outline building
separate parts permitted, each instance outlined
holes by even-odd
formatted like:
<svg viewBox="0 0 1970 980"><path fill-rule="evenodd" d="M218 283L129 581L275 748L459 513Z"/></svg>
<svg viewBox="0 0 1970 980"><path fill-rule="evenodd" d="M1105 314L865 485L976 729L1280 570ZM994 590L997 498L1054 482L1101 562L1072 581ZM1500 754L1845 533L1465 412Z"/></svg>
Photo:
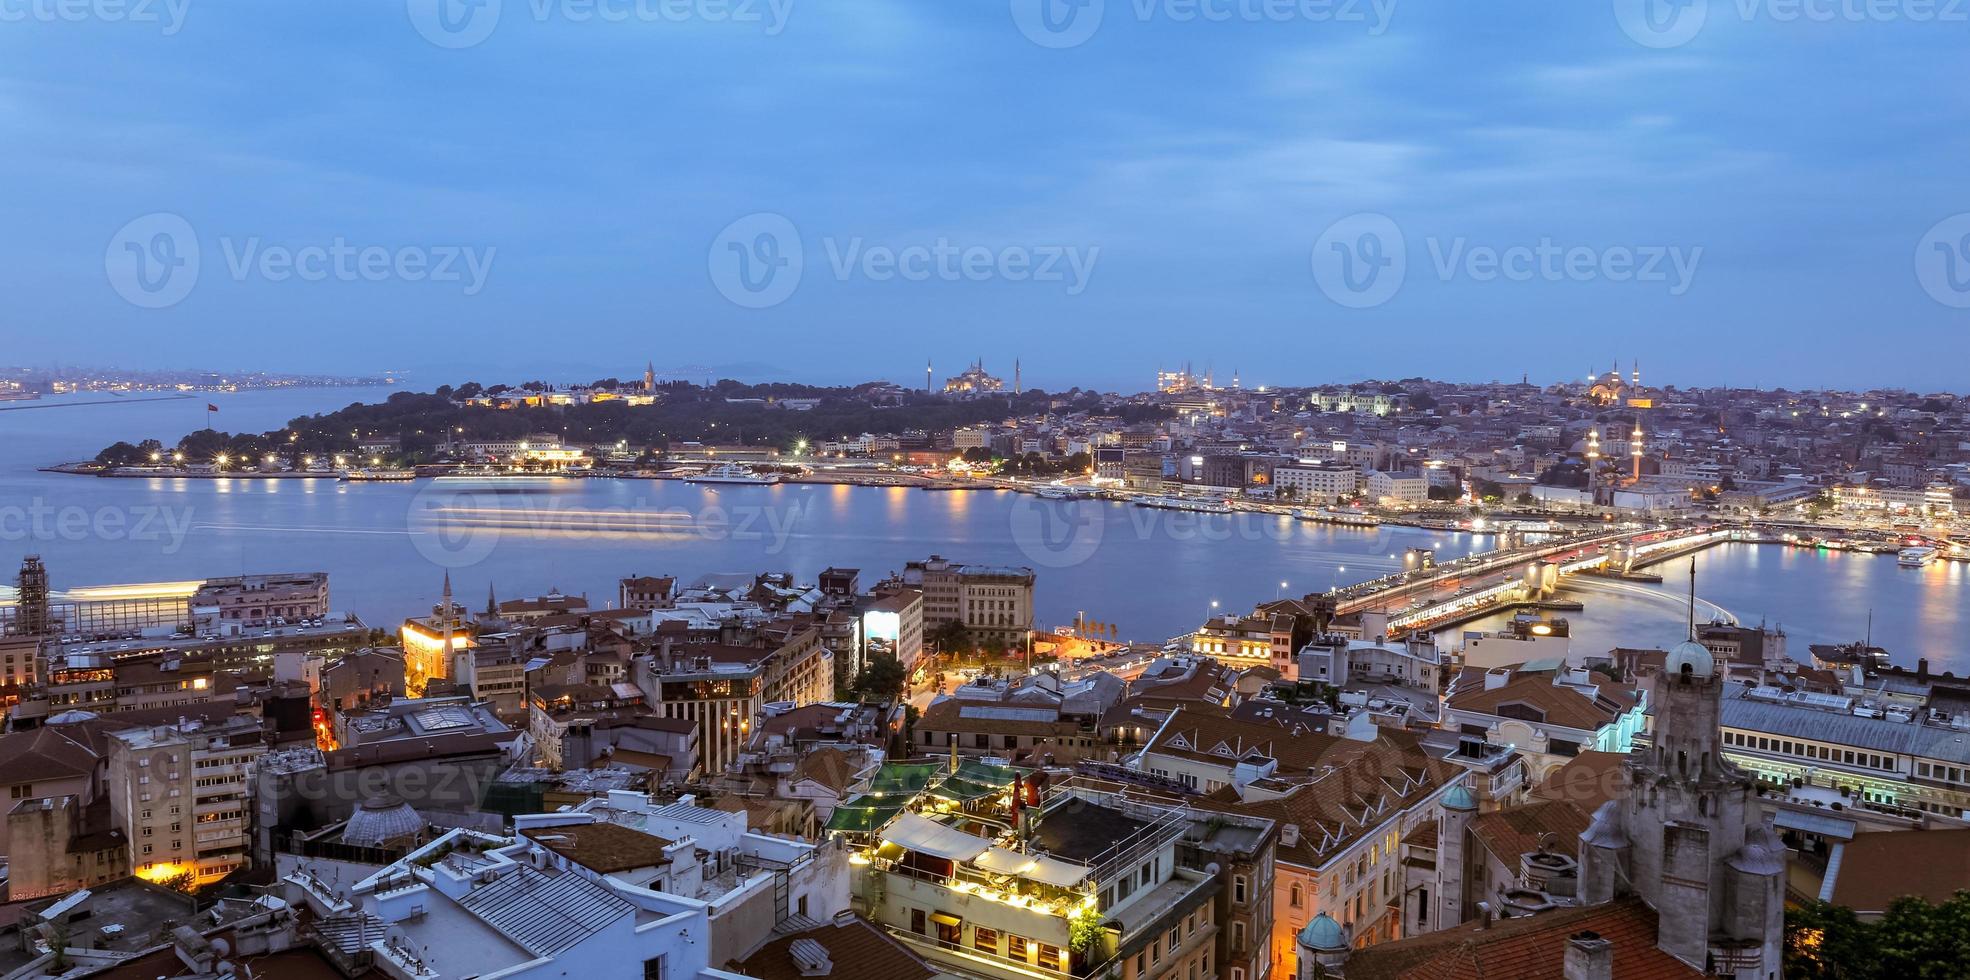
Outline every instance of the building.
<svg viewBox="0 0 1970 980"><path fill-rule="evenodd" d="M943 972L1000 980L1109 975L1128 980L1206 976L1214 969L1221 930L1213 900L1221 885L1215 876L1182 864L1178 846L1193 819L1182 807L1140 816L1069 788L1045 794L1014 788L1029 801L1015 814L1020 830L1015 834L961 817L939 819L904 811L873 835L882 845L857 854L855 901L859 911Z"/></svg>
<svg viewBox="0 0 1970 980"><path fill-rule="evenodd" d="M259 719L240 715L212 723L191 719L175 727L165 725L114 732L109 736L106 787L114 822L128 837L132 870L137 876L153 882L184 880L197 887L213 883L250 862L249 775L252 766L267 750Z"/></svg>
<svg viewBox="0 0 1970 980"><path fill-rule="evenodd" d="M1567 667L1560 661L1481 670L1467 667L1445 695L1441 726L1498 745L1510 746L1526 759L1536 784L1585 751L1628 753L1646 727L1647 693L1591 671Z"/></svg>
<svg viewBox="0 0 1970 980"><path fill-rule="evenodd" d="M1277 494L1287 499L1303 502L1333 504L1354 496L1359 491L1358 472L1353 466L1340 462L1317 462L1304 460L1293 464L1274 467L1272 474L1272 484Z"/></svg>
<svg viewBox="0 0 1970 980"><path fill-rule="evenodd" d="M667 576L630 576L619 581L619 607L628 610L649 611L671 607L676 586L676 578Z"/></svg>
<svg viewBox="0 0 1970 980"><path fill-rule="evenodd" d="M1027 642L1034 627L1034 592L1036 576L1031 567L991 566L956 563L935 555L926 560L907 563L902 581L922 592L924 630L932 634L954 622L962 626L975 644L1019 648Z"/></svg>
<svg viewBox="0 0 1970 980"><path fill-rule="evenodd" d="M448 571L444 577L440 601L432 607L432 615L405 620L399 630L400 642L405 655L407 687L413 696L421 697L427 685L434 682L449 683L463 670L458 663L459 654L475 645L475 627L468 618L465 608L454 601Z"/></svg>
<svg viewBox="0 0 1970 980"><path fill-rule="evenodd" d="M193 616L255 627L271 624L297 623L327 616L330 612L328 576L322 572L298 574L249 575L205 580L190 597L189 604Z"/></svg>
<svg viewBox="0 0 1970 980"><path fill-rule="evenodd" d="M831 657L816 627L783 623L759 629L751 644L709 643L678 644L665 641L650 653L639 655L633 663L631 681L656 712L664 717L686 719L699 726L700 764L706 772L722 772L736 761L748 740L751 724L768 704L783 702L798 707L834 697L834 672Z"/></svg>
<svg viewBox="0 0 1970 980"><path fill-rule="evenodd" d="M636 971L653 980L735 978L715 968L753 955L777 937L830 921L847 905L847 866L841 850L749 832L743 815L697 806L689 798L665 806L639 794L618 791L557 813L520 815L511 838L456 829L353 884L335 877L342 868L309 858L284 862L283 894L293 906L307 908L332 957L370 963L388 976L454 980L484 975L539 980L569 976L617 976Z"/></svg>

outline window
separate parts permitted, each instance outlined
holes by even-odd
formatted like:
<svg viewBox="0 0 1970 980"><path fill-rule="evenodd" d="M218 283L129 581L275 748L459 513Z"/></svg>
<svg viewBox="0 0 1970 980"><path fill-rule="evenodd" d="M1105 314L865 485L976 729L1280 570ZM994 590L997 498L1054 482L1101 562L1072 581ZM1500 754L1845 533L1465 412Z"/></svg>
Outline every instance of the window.
<svg viewBox="0 0 1970 980"><path fill-rule="evenodd" d="M1040 955L1040 965L1045 968L1065 971L1068 967L1063 950L1043 942L1038 944Z"/></svg>
<svg viewBox="0 0 1970 980"><path fill-rule="evenodd" d="M1230 973L1230 980L1245 980L1245 970L1241 967L1232 967Z"/></svg>
<svg viewBox="0 0 1970 980"><path fill-rule="evenodd" d="M1174 927L1169 930L1166 936L1166 951L1173 955L1181 942L1181 929Z"/></svg>
<svg viewBox="0 0 1970 980"><path fill-rule="evenodd" d="M1245 924L1243 920L1232 922L1232 950L1237 951L1243 950L1245 945Z"/></svg>
<svg viewBox="0 0 1970 980"><path fill-rule="evenodd" d="M665 980L665 959L662 955L643 961L643 980Z"/></svg>
<svg viewBox="0 0 1970 980"><path fill-rule="evenodd" d="M997 955L999 950L999 934L997 930L980 926L974 928L974 948L985 953Z"/></svg>
<svg viewBox="0 0 1970 980"><path fill-rule="evenodd" d="M1247 878L1241 874L1233 878L1233 904L1244 905L1247 900Z"/></svg>
<svg viewBox="0 0 1970 980"><path fill-rule="evenodd" d="M1302 885L1295 883L1291 885L1289 892L1289 905L1294 908L1303 908L1304 900Z"/></svg>
<svg viewBox="0 0 1970 980"><path fill-rule="evenodd" d="M1027 939L1023 936L1008 934L1007 939L1007 957L1023 961L1029 960L1029 944Z"/></svg>

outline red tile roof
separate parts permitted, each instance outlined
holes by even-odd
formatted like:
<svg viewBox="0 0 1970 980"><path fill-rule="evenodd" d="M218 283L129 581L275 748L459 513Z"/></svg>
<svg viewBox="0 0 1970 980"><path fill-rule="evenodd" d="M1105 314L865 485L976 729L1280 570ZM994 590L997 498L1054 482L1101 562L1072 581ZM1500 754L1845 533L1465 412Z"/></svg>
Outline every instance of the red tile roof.
<svg viewBox="0 0 1970 980"><path fill-rule="evenodd" d="M1484 929L1475 923L1394 942L1370 946L1353 953L1345 964L1347 980L1564 980L1563 963L1568 938L1582 932L1592 932L1613 944L1613 980L1700 980L1704 973L1657 948L1657 914L1637 898L1607 904L1568 909L1497 922Z"/></svg>

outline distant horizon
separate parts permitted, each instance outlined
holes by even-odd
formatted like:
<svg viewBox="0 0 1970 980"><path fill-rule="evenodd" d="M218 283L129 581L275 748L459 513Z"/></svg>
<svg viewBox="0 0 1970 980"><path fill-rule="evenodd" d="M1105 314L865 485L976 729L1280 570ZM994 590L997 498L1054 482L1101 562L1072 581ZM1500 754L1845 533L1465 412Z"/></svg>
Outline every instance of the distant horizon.
<svg viewBox="0 0 1970 980"><path fill-rule="evenodd" d="M346 387L365 387L357 381L391 378L390 386L421 392L473 382L516 387L534 380L559 387L577 386L612 377L626 383L641 381L643 370L565 367L561 376L544 376L524 370L498 374L455 367L444 369L456 377L442 377L403 370L296 371L274 368L62 364L60 369L113 375L119 371L268 377L272 378L348 380ZM911 390L923 390L921 372L913 378L875 377L818 379L793 372L775 373L768 364L703 365L706 375L655 365L659 381L683 381L698 385L726 380L752 385L782 383L821 387L849 388L870 383L892 383ZM1912 395L1967 395L1957 389L1916 387L1905 384L1757 384L1735 380L1706 383L1660 382L1643 370L1642 387L1691 391L1724 389L1761 391L1836 392L1902 391ZM1325 386L1399 382L1409 380L1452 385L1517 384L1521 378L1454 378L1414 372L1324 378L1316 380L1270 381L1244 378L1241 371L1239 390L1316 388ZM1047 382L1044 374L1037 379L1022 359L1021 371L1025 389L1055 392L1079 390L1128 395L1155 391L1154 368L1138 386L1114 380ZM1586 370L1572 376L1542 378L1527 372L1525 380L1540 388L1589 380ZM0 375L57 371L57 365L0 365ZM1011 357L1001 370L985 357L985 371L1011 384ZM933 368L938 386L973 362L961 361L953 369ZM1231 389L1231 376L1220 373L1214 379L1217 389ZM1624 360L1619 367L1623 380L1630 378L1633 362ZM1605 375L1612 365L1598 369L1596 377ZM1204 369L1193 369L1201 378Z"/></svg>

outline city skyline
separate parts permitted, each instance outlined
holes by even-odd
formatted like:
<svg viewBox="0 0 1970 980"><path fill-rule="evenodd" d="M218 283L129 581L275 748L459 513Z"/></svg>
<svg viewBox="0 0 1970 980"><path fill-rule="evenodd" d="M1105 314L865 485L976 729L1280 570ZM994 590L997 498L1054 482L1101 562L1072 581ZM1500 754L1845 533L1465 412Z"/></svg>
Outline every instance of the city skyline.
<svg viewBox="0 0 1970 980"><path fill-rule="evenodd" d="M395 369L436 382L477 375L604 376L660 347L674 361L819 383L915 377L925 347L1022 356L1035 387L1081 382L1119 390L1182 358L1243 370L1250 383L1293 384L1296 363L1340 379L1385 374L1388 343L1403 344L1406 372L1455 380L1567 378L1617 355L1681 385L1944 388L1967 353L1953 171L1963 110L1949 88L1957 32L1910 18L1787 20L1761 7L1715 7L1693 38L1636 38L1606 5L1519 12L1352 7L1359 18L1183 20L1172 5L1112 4L1091 35L1030 35L1015 8L752 8L759 21L609 22L545 3L508 6L483 35L442 35L392 5L344 16L298 9L186 10L181 22L33 20L8 33L15 183L40 189L9 203L9 333L22 360L68 359L77 339L131 361L264 363L269 370L340 374ZM1400 252L1407 264L1355 295L1332 262L1359 261L1353 281ZM197 275L142 292L136 256L162 276L197 251ZM212 66L302 83L245 88L215 83ZM1830 58L1867 85L1828 91L1821 72ZM1933 94L1882 104L1880 91Z"/></svg>

